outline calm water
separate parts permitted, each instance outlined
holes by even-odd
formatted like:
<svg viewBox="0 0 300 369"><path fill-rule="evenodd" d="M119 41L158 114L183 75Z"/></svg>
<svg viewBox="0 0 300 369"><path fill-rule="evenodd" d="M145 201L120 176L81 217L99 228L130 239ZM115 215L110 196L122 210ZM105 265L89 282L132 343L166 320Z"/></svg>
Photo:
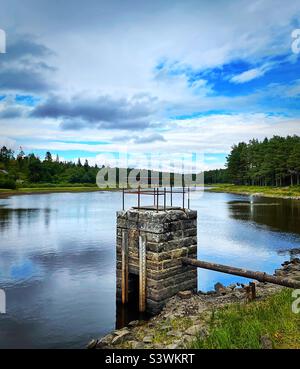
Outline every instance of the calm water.
<svg viewBox="0 0 300 369"><path fill-rule="evenodd" d="M56 347L84 347L91 338L103 335L115 327L117 312L115 300L115 212L121 208L121 197L119 193L99 193L74 193L17 196L6 199L0 199L0 287L6 291L7 301L7 315L0 315L0 348L13 347L51 348ZM300 201L254 198L238 195L205 193L201 198L192 200L192 208L198 210L198 258L205 260L272 273L281 262L289 258L288 249L300 247ZM203 270L198 270L199 290L210 290L217 281L227 284L238 281L246 281L242 278ZM118 320L129 312L118 312Z"/></svg>

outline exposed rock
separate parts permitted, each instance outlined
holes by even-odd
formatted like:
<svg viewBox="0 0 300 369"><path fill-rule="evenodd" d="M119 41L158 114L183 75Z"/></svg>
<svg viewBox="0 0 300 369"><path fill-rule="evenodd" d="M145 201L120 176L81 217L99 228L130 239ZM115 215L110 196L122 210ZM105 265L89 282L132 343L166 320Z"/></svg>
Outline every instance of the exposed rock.
<svg viewBox="0 0 300 369"><path fill-rule="evenodd" d="M125 328L116 331L96 341L96 348L126 348L130 347L138 349L147 348L168 348L172 349L189 347L192 342L198 337L205 337L209 335L209 328L212 312L214 310L232 303L245 303L245 289L237 287L233 285L226 287L218 283L217 290L226 289L226 294L217 292L192 294L189 299L182 298L177 295L168 300L164 308L159 314L152 318L147 322L141 322L133 321ZM284 276L296 279L300 278L300 259L294 259L284 263L283 268L277 270ZM274 284L257 282L256 285L257 298L259 299L279 291L282 287ZM261 344L263 348L272 348L272 340L267 336L261 336ZM159 332L159 340L154 339ZM95 344L91 341L92 348Z"/></svg>
<svg viewBox="0 0 300 369"><path fill-rule="evenodd" d="M228 290L227 290L225 286L218 282L218 284L217 282L214 286L215 291L219 294L226 294Z"/></svg>
<svg viewBox="0 0 300 369"><path fill-rule="evenodd" d="M141 323L137 320L133 320L135 321L132 321L129 323L128 324L129 327L134 327L139 325Z"/></svg>
<svg viewBox="0 0 300 369"><path fill-rule="evenodd" d="M114 345L119 344L123 342L126 336L126 339L130 339L128 338L131 337L131 332L127 330L115 331L116 337L114 337L111 343Z"/></svg>
<svg viewBox="0 0 300 369"><path fill-rule="evenodd" d="M87 348L88 349L92 349L96 348L97 344L98 341L94 339L93 339L88 343Z"/></svg>
<svg viewBox="0 0 300 369"><path fill-rule="evenodd" d="M200 331L203 327L202 325L195 325L191 326L191 327L187 329L185 333L188 335L197 336Z"/></svg>
<svg viewBox="0 0 300 369"><path fill-rule="evenodd" d="M262 336L260 340L261 342L262 348L265 349L272 349L273 347L273 345L271 340L267 335L263 335L265 336Z"/></svg>
<svg viewBox="0 0 300 369"><path fill-rule="evenodd" d="M214 288L217 293L218 292L221 290L225 289L225 286L222 284L218 282L214 285Z"/></svg>
<svg viewBox="0 0 300 369"><path fill-rule="evenodd" d="M144 343L142 342L137 341L133 341L131 345L132 349L144 349L145 347Z"/></svg>
<svg viewBox="0 0 300 369"><path fill-rule="evenodd" d="M176 343L174 344L170 344L166 346L166 349L177 349L178 348L178 344Z"/></svg>
<svg viewBox="0 0 300 369"><path fill-rule="evenodd" d="M146 336L143 338L143 342L146 343L152 343L153 339L153 336Z"/></svg>
<svg viewBox="0 0 300 369"><path fill-rule="evenodd" d="M186 291L180 291L178 292L178 296L182 299L188 299L192 297L192 291L188 290Z"/></svg>

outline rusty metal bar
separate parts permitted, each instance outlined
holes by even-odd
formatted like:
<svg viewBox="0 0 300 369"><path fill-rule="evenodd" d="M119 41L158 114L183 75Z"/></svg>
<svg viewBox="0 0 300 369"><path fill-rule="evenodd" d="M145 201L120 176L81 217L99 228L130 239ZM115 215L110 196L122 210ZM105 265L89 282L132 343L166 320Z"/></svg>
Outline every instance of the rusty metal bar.
<svg viewBox="0 0 300 369"><path fill-rule="evenodd" d="M251 300L255 300L256 298L256 286L254 282L250 282L249 284L251 291Z"/></svg>
<svg viewBox="0 0 300 369"><path fill-rule="evenodd" d="M281 285L286 287L295 288L300 288L300 282L289 278L284 278L270 275L266 273L257 271L252 271L244 269L218 264L207 262L189 258L183 258L182 263L186 265L190 265L201 268L206 269L212 270L224 273L236 275L256 280L262 282L266 282Z"/></svg>
<svg viewBox="0 0 300 369"><path fill-rule="evenodd" d="M128 237L127 230L123 230L122 233L122 243L121 247L122 251L122 275L121 279L122 299L122 303L125 304L128 302Z"/></svg>
<svg viewBox="0 0 300 369"><path fill-rule="evenodd" d="M124 212L125 209L125 192L123 187L122 192L122 208Z"/></svg>
<svg viewBox="0 0 300 369"><path fill-rule="evenodd" d="M146 309L146 240L145 236L140 235L139 238L139 311L143 313Z"/></svg>

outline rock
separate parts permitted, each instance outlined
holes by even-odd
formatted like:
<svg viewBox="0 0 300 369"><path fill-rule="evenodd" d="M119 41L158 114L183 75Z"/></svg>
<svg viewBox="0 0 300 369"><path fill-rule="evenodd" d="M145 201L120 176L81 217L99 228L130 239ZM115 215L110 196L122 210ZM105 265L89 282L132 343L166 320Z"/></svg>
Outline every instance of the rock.
<svg viewBox="0 0 300 369"><path fill-rule="evenodd" d="M188 299L192 297L192 291L188 290L186 291L180 291L178 292L178 296L182 299Z"/></svg>
<svg viewBox="0 0 300 369"><path fill-rule="evenodd" d="M220 294L226 294L226 288L222 284L218 282L218 284L217 282L214 286L215 291Z"/></svg>
<svg viewBox="0 0 300 369"><path fill-rule="evenodd" d="M122 331L116 331L115 333L116 335L116 332L118 332L116 336L117 337L114 337L111 343L114 345L119 344L123 342L126 336L126 339L128 339L130 335L130 332L128 330L124 330Z"/></svg>
<svg viewBox="0 0 300 369"><path fill-rule="evenodd" d="M189 335L184 335L182 339L182 341L186 344L188 344L194 341L195 338L193 336Z"/></svg>
<svg viewBox="0 0 300 369"><path fill-rule="evenodd" d="M126 332L129 333L129 332L128 328L124 327L124 328L117 330L114 331L113 334L119 336L119 335L123 335L125 331Z"/></svg>
<svg viewBox="0 0 300 369"><path fill-rule="evenodd" d="M198 335L198 334L202 327L201 325L194 325L190 327L186 330L185 334L194 336Z"/></svg>
<svg viewBox="0 0 300 369"><path fill-rule="evenodd" d="M170 325L165 324L161 326L162 331L163 330L167 330L167 331L171 329L173 327Z"/></svg>
<svg viewBox="0 0 300 369"><path fill-rule="evenodd" d="M187 329L185 333L187 335L195 337L196 336L200 337L204 337L208 336L208 332L204 326L199 324L200 325L194 325Z"/></svg>
<svg viewBox="0 0 300 369"><path fill-rule="evenodd" d="M146 343L152 343L153 339L153 336L146 336L143 338L143 342Z"/></svg>
<svg viewBox="0 0 300 369"><path fill-rule="evenodd" d="M128 326L133 327L135 327L139 325L140 324L139 320L135 320L130 322L129 321Z"/></svg>
<svg viewBox="0 0 300 369"><path fill-rule="evenodd" d="M96 348L98 341L94 339L93 339L88 343L87 348L88 349L92 349Z"/></svg>
<svg viewBox="0 0 300 369"><path fill-rule="evenodd" d="M170 331L165 334L168 336L181 338L183 335L183 333L179 331Z"/></svg>
<svg viewBox="0 0 300 369"><path fill-rule="evenodd" d="M114 335L112 334L108 334L97 341L97 345L96 347L100 349L107 348L111 343L114 337Z"/></svg>
<svg viewBox="0 0 300 369"><path fill-rule="evenodd" d="M166 349L177 349L178 348L178 344L176 343L172 343L174 344L170 344L166 346Z"/></svg>
<svg viewBox="0 0 300 369"><path fill-rule="evenodd" d="M135 341L133 341L131 346L133 350L134 349L144 349L145 346L143 342Z"/></svg>
<svg viewBox="0 0 300 369"><path fill-rule="evenodd" d="M233 290L238 286L235 284L230 284L228 287L229 289Z"/></svg>
<svg viewBox="0 0 300 369"><path fill-rule="evenodd" d="M265 349L272 349L273 347L272 341L270 339L267 335L263 335L265 336L262 336L260 340L261 342L262 348Z"/></svg>

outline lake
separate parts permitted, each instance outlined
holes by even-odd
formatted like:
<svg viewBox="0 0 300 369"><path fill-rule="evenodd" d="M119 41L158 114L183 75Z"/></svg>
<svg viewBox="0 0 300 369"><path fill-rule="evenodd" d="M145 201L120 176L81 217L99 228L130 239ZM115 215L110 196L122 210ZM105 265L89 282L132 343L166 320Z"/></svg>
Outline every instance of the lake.
<svg viewBox="0 0 300 369"><path fill-rule="evenodd" d="M87 193L61 193L14 196L0 200L0 288L6 291L7 305L7 314L0 314L0 348L83 348L91 338L100 337L115 328L116 322L126 315L129 320L135 317L135 310L125 312L116 307L115 296L115 229L116 211L121 209L122 201L120 193L106 192L91 192ZM203 196L191 200L191 208L198 211L198 259L272 273L285 260L290 258L288 250L300 247L300 201L204 192ZM212 289L216 282L227 284L235 282L246 282L244 278L198 269L198 289L206 291ZM130 198L125 200L127 206L134 204L135 198Z"/></svg>

